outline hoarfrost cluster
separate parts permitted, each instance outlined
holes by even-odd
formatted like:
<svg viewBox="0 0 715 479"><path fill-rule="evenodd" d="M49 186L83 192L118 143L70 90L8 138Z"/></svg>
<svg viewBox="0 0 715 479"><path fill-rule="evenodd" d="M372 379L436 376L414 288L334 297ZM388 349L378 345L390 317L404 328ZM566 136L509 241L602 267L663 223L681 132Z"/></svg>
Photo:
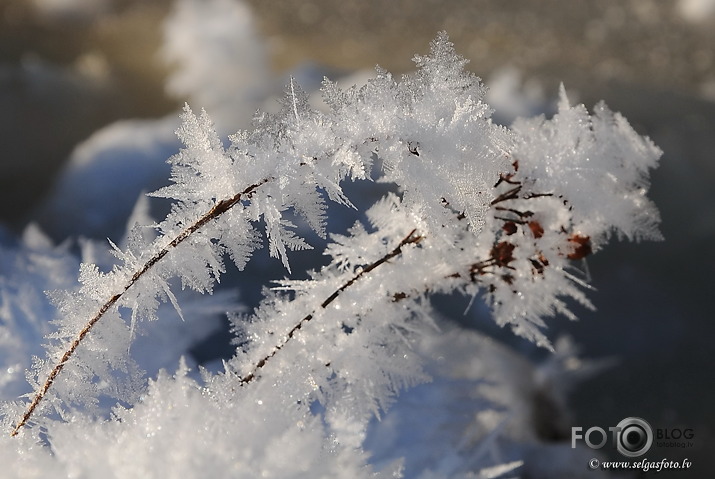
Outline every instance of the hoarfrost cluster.
<svg viewBox="0 0 715 479"><path fill-rule="evenodd" d="M79 285L53 280L52 270L67 267L46 244L43 256L33 250L39 240L26 240L27 262L47 261L45 283L56 309L56 332L34 318L39 337L49 332L45 357L34 359L28 378L33 390L26 400L5 403L2 425L16 435L0 439L2 462L19 477L65 477L412 477L491 477L519 473L523 456L486 454L496 445L522 441L488 418L498 400L478 388L483 408L472 413L474 424L461 431L456 426L449 458L417 467L418 455L401 444L387 448L387 435L376 441L371 430L391 427L391 420L378 423L402 391L435 378L434 387L457 384L435 373L434 357L451 355L456 362L477 364L461 388L478 381L475 370L499 382L479 361L479 354L511 356L466 332L454 333L431 307L431 296L442 293L484 298L497 323L545 348L554 349L545 332L547 318L559 314L574 317L568 306L572 299L591 308L581 260L602 248L612 236L634 240L658 238L658 213L647 197L649 170L655 167L661 151L601 103L592 115L581 105L571 106L563 87L556 115L516 121L510 129L493 123L483 83L469 71L444 33L433 41L430 55L415 57L417 72L398 79L381 69L364 87L343 89L326 79L321 90L327 110L314 109L295 80L288 83L279 114L257 113L253 129L236 133L224 144L206 111L196 114L186 105L178 135L185 147L170 159L172 184L150 195L173 201L170 213L157 224L145 216L134 223L121 247L111 243L112 261L85 261L79 268ZM250 315L227 300L237 353L217 372L191 370L183 360L175 376L162 372L146 386L144 373L131 356L142 321L160 319L163 324L215 311L216 303L203 303L187 290L211 294L232 261L241 270L263 244L291 275L291 251L308 249L327 236L329 264L310 272L308 279L280 279ZM329 233L328 202L352 209L359 202L342 188L346 181L377 181L393 186L345 234ZM22 315L10 299L10 279L0 283L3 351L12 351L13 318ZM432 396L427 403L453 409L455 398ZM520 364L521 375L535 382L538 373ZM436 418L433 434L443 431Z"/></svg>

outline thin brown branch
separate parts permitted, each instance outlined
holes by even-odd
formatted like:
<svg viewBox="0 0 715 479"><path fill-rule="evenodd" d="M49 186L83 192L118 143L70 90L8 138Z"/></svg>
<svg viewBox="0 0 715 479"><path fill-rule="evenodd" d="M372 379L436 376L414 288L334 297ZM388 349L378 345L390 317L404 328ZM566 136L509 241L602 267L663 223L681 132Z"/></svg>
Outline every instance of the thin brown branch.
<svg viewBox="0 0 715 479"><path fill-rule="evenodd" d="M526 210L528 211L523 212L519 210L517 210L513 208L508 208L500 206L495 206L495 210L501 211L505 211L513 213L520 217L520 218L529 217L533 216L535 214L531 211Z"/></svg>
<svg viewBox="0 0 715 479"><path fill-rule="evenodd" d="M27 423L65 365L94 326L121 298L139 279L168 254L171 249L175 248L190 236L208 223L231 209L247 196L251 195L257 188L271 180L271 178L265 178L231 197L218 202L206 213L195 222L185 229L163 248L153 256L139 269L133 275L120 292L108 299L80 331L48 376L40 390L36 393L27 409L12 431L10 436L16 436L21 428Z"/></svg>
<svg viewBox="0 0 715 479"><path fill-rule="evenodd" d="M529 199L543 197L551 197L555 195L552 193L528 193L523 196L524 199Z"/></svg>
<svg viewBox="0 0 715 479"><path fill-rule="evenodd" d="M489 204L493 206L501 202L509 200L518 198L518 195L523 186L519 185L514 187L496 197L496 198Z"/></svg>
<svg viewBox="0 0 715 479"><path fill-rule="evenodd" d="M344 291L355 283L362 277L402 253L402 248L409 244L417 244L424 238L419 235L415 235L416 231L413 229L395 248L379 259L365 267L359 272L337 289L327 298L320 304L319 308L324 309L334 301ZM256 363L248 374L240 378L239 385L245 385L256 379L258 371L279 351L286 345L303 326L306 323L313 319L315 311L302 318L287 334L281 343L275 346L271 352Z"/></svg>
<svg viewBox="0 0 715 479"><path fill-rule="evenodd" d="M505 175L500 173L499 178L499 180L495 183L493 187L495 188L497 187L503 182L513 185L519 185L522 183L519 181L512 180L516 173L516 168L514 173L510 173Z"/></svg>
<svg viewBox="0 0 715 479"><path fill-rule="evenodd" d="M494 216L494 219L499 220L506 222L509 222L517 224L523 225L527 224L527 221L518 219L516 218L510 218L499 216Z"/></svg>

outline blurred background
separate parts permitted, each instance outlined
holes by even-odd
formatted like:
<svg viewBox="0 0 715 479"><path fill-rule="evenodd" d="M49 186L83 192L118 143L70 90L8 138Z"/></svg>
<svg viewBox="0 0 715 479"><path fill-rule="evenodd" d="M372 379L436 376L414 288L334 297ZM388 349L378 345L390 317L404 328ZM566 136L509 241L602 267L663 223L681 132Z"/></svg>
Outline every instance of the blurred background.
<svg viewBox="0 0 715 479"><path fill-rule="evenodd" d="M275 109L275 99L291 74L309 91L318 88L323 75L339 79L343 87L367 77L376 64L394 73L410 72L414 53L426 53L438 30L447 30L459 53L472 61L468 67L486 81L497 121L508 124L517 116L552 112L560 81L565 84L572 102L584 102L589 108L602 99L664 150L660 168L652 174L652 196L662 213L665 242L637 244L615 243L587 262L595 289L590 296L599 311L576 310L581 321L552 320L552 338L562 332L570 334L588 358L615 357L617 365L584 383L572 396L573 425L611 427L627 416L644 417L656 428L694 428L693 449L655 449L647 454L651 460L690 458L701 477L714 472L715 377L707 365L714 359L715 315L711 304L715 262L715 0L550 0L532 1L446 0L344 0L340 1L234 0L0 0L0 223L8 234L18 233L30 222L36 222L57 242L69 237L117 238L139 195L165 184L169 173L165 161L179 146L173 135L180 106L187 100L195 110L205 107L225 134L248 126L255 108ZM531 355L541 355L491 327L478 309L463 320L502 338Z"/></svg>

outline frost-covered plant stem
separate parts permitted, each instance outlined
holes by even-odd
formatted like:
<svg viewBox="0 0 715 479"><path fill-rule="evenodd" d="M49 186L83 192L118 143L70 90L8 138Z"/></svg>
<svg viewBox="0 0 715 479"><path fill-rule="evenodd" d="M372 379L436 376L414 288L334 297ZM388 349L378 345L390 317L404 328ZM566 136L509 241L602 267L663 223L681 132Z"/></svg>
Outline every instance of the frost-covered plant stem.
<svg viewBox="0 0 715 479"><path fill-rule="evenodd" d="M34 398L11 433L15 436L48 402L59 409L73 403L93 405L102 394L124 400L140 388L116 386L115 370L135 379L126 354L138 319L155 319L159 302L169 302L182 314L169 282L176 280L200 293L211 292L225 268L226 255L241 269L264 241L254 225L263 224L270 254L289 268L287 251L311 248L285 213L290 209L321 237L326 237L326 200L354 207L340 185L346 180L377 180L396 184L399 194L389 193L366 212L371 228L356 223L346 236L333 234L325 252L333 262L304 281L284 280L276 291L268 292L252 317L235 320L234 329L244 336L236 356L226 364L225 381L234 385L253 384L237 395L264 387L257 375L268 376L300 410L316 400L326 407L327 422L357 448L369 418L379 413L398 390L425 378L408 348L431 321L429 297L435 293L483 294L499 324L544 347L551 347L543 333L544 319L558 313L573 318L565 299L570 298L590 307L572 262L599 250L612 235L634 239L657 237L658 213L646 196L649 172L661 153L649 140L636 134L624 118L599 104L592 117L582 105L571 107L562 88L559 112L551 119L520 120L509 129L493 124L480 79L464 70L465 63L443 33L432 43L431 56L415 56L418 71L397 81L383 70L363 88L343 90L326 80L322 90L329 112L314 110L305 95L291 79L279 115L258 114L253 131L236 133L226 148L205 112L198 116L186 107L178 134L186 147L171 159L173 184L152 195L175 200L170 213L156 226L157 238L148 240L136 226L123 249L113 246L119 264L106 274L90 263L80 266L80 290L52 294L61 316L45 360L37 360L29 378L35 389ZM382 171L372 172L376 159L381 160ZM120 315L128 309L132 315L128 321Z"/></svg>
<svg viewBox="0 0 715 479"><path fill-rule="evenodd" d="M402 248L407 245L418 243L424 238L416 234L416 229L414 229L404 238L400 242L395 248L374 262L361 269L360 271L337 289L318 306L324 310L344 291L365 275L369 273L402 253ZM314 311L299 320L293 328L289 330L281 343L275 346L271 352L257 362L250 372L244 376L239 380L239 384L243 385L248 383L255 379L258 371L280 350L286 345L303 326L306 323L312 320L314 316Z"/></svg>
<svg viewBox="0 0 715 479"><path fill-rule="evenodd" d="M108 299L80 331L51 371L41 388L34 396L26 411L11 432L11 436L15 436L31 417L53 383L71 357L87 335L108 310L114 306L128 290L142 278L151 268L165 257L171 249L176 247L209 222L217 218L241 202L246 196L250 196L257 188L271 179L267 178L250 186L228 199L220 201L205 214L174 238L168 244L152 257L138 270L133 274L122 290Z"/></svg>

